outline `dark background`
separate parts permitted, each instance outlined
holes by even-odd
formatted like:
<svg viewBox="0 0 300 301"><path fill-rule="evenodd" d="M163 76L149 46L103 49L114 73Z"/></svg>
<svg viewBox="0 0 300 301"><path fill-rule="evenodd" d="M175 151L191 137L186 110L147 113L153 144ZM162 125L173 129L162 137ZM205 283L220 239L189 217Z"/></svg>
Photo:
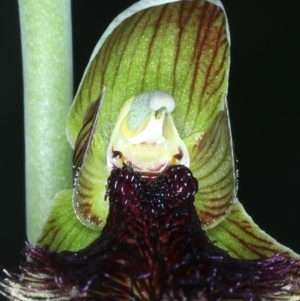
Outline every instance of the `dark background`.
<svg viewBox="0 0 300 301"><path fill-rule="evenodd" d="M235 149L239 162L239 198L255 221L267 232L283 243L300 253L300 217L299 213L300 191L300 160L299 154L300 134L300 104L299 90L300 68L300 46L299 41L300 25L298 1L290 0L287 5L275 5L275 1L247 0L241 1L223 0L230 23L232 46L232 63L230 75L229 104ZM24 151L21 55L17 0L8 1L0 0L0 144L0 253L0 263L6 267L15 266L23 258L20 254L24 244L25 235L24 204ZM73 0L74 70L74 90L75 92L94 46L111 20L134 1Z"/></svg>

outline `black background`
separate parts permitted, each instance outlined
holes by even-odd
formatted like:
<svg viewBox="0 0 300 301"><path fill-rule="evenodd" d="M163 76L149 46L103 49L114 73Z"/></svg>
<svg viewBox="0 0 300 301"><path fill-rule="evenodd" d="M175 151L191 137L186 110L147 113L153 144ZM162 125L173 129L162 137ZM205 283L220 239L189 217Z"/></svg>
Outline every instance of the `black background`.
<svg viewBox="0 0 300 301"><path fill-rule="evenodd" d="M287 1L288 5L275 5L275 1L247 0L241 1L227 0L223 2L226 9L230 25L232 45L232 62L230 75L229 104L235 149L239 164L239 198L244 205L247 211L262 228L281 242L300 252L300 217L299 213L300 191L300 163L299 154L300 134L300 104L299 90L300 68L300 23L298 1ZM0 146L1 155L0 160L0 265L7 267L16 266L23 257L20 253L24 244L25 235L24 160L24 151L21 55L17 0L8 1L0 0ZM73 0L74 70L74 92L76 90L93 48L110 21L120 12L135 1L131 1Z"/></svg>

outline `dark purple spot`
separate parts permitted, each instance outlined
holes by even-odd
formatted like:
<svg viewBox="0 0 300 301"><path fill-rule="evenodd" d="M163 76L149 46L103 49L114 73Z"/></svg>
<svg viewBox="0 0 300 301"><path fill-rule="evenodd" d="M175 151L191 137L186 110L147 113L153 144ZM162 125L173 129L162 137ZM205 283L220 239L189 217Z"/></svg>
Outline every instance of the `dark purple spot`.
<svg viewBox="0 0 300 301"><path fill-rule="evenodd" d="M123 157L123 154L119 151L112 151L112 158L115 159L119 159Z"/></svg>

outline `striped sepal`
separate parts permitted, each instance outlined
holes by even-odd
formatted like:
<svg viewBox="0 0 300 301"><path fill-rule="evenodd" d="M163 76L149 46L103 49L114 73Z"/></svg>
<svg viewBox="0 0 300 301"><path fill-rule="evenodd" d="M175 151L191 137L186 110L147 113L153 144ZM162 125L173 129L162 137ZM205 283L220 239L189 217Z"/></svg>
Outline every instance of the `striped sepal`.
<svg viewBox="0 0 300 301"><path fill-rule="evenodd" d="M281 253L286 256L299 257L298 255L288 248L282 245L259 228L245 211L243 207L237 199L231 212L226 219L214 228L210 229L206 232L211 241L215 242L216 245L229 252L230 255L237 258L248 259L260 258L265 256L268 257L274 256L279 253Z"/></svg>
<svg viewBox="0 0 300 301"><path fill-rule="evenodd" d="M98 127L101 135L108 145L118 115L126 100L145 91L164 91L172 95L176 103L176 108L172 114L179 134L182 139L194 134L208 129L219 111L223 109L228 83L229 55L229 40L226 28L226 17L221 7L204 0L197 1L180 1L154 6L139 11L121 22L105 40L101 47L96 51L87 69L69 115L67 133L72 146L82 126L82 121L85 110L98 95L101 88L106 83L105 102L101 109Z"/></svg>
<svg viewBox="0 0 300 301"><path fill-rule="evenodd" d="M50 214L38 242L38 247L45 247L52 251L62 251L66 250L71 251L77 251L87 246L95 240L99 236L99 232L91 229L85 226L79 221L74 213L72 206L72 190L66 190L58 193L55 198Z"/></svg>

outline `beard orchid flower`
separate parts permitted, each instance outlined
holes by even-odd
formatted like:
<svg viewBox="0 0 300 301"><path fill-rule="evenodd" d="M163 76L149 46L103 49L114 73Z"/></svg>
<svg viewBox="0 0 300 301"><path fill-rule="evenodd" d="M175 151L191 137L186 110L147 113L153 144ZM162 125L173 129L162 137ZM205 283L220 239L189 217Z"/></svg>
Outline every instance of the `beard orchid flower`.
<svg viewBox="0 0 300 301"><path fill-rule="evenodd" d="M33 260L21 266L20 274L5 271L6 277L0 284L0 293L14 300L182 300L300 300L300 257L288 248L280 244L260 229L247 214L237 198L237 178L227 103L228 78L230 59L230 37L225 11L219 0L180 1L176 0L141 0L119 15L107 29L96 46L85 72L67 119L67 138L74 150L74 189L58 192L48 219L36 247L26 243L25 254Z"/></svg>

